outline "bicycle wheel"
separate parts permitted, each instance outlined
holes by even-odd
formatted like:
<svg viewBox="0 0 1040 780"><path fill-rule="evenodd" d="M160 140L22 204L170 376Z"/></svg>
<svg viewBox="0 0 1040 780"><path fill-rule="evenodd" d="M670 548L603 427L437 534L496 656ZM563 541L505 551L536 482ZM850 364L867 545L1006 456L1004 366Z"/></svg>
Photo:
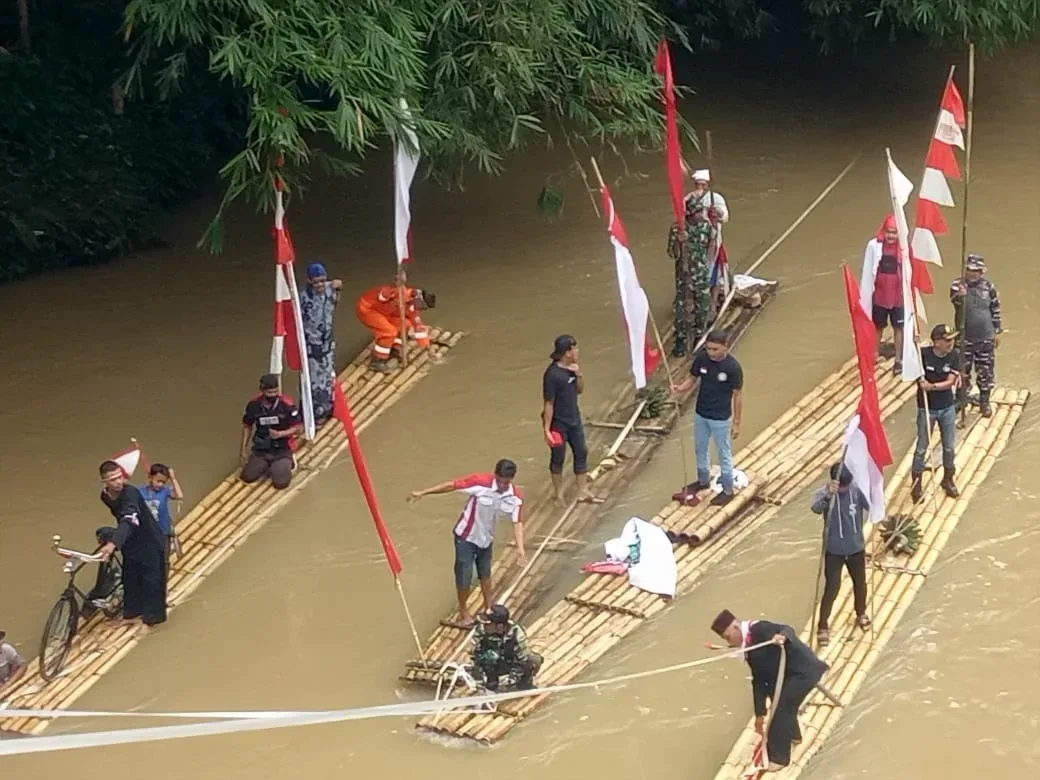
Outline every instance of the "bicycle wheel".
<svg viewBox="0 0 1040 780"><path fill-rule="evenodd" d="M119 616L122 612L122 608L124 595L122 577L122 569L118 562L113 563L113 573L115 578L115 582L114 586L106 599L106 605L103 609L104 615L109 618L113 618ZM113 561L117 560L113 557Z"/></svg>
<svg viewBox="0 0 1040 780"><path fill-rule="evenodd" d="M70 651L77 627L78 611L75 597L72 592L66 591L53 606L46 623L40 646L40 669L42 678L50 683L61 672Z"/></svg>

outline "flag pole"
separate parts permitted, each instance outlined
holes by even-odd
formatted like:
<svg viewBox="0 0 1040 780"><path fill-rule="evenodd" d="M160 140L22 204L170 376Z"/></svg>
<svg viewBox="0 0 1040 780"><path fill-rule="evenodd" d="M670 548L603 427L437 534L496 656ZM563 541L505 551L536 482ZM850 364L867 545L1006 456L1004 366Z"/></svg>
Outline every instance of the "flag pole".
<svg viewBox="0 0 1040 780"><path fill-rule="evenodd" d="M664 343L652 311L648 308L648 316L655 338L663 367L666 375L670 390L674 393L676 387ZM683 473L684 487L690 483L685 438L680 435L680 447ZM606 186L595 157L589 157L601 192L605 190ZM674 403L678 416L679 410L679 404L677 398Z"/></svg>
<svg viewBox="0 0 1040 780"><path fill-rule="evenodd" d="M419 636L404 592L402 583L399 575L395 575L394 578L396 588L398 593L415 643L419 654L420 660L425 664L427 659Z"/></svg>
<svg viewBox="0 0 1040 780"><path fill-rule="evenodd" d="M407 333L408 325L405 313L405 286L406 274L403 266L399 261L398 266L398 271L396 280L399 318L401 323L400 330L401 348L400 355L402 367L407 367L408 361L407 353L408 349Z"/></svg>
<svg viewBox="0 0 1040 780"><path fill-rule="evenodd" d="M817 635L816 631L821 597L821 587L824 576L824 566L829 535L829 523L837 492L837 490L829 496L823 525L821 551L819 556L814 599L812 613L809 640L810 647L818 649ZM844 468L847 452L847 443L843 447L839 463L838 478L839 482Z"/></svg>
<svg viewBox="0 0 1040 780"><path fill-rule="evenodd" d="M971 175L971 165L973 142L973 125L975 78L975 43L969 43L968 84L966 115L965 163L964 180L961 243L961 280L966 279L967 267L967 244L969 195ZM958 343L963 347L964 341L963 329L966 321L967 304L962 304L958 313L956 325L958 332ZM962 427L966 413L967 402L965 389L965 403L961 406L960 413Z"/></svg>

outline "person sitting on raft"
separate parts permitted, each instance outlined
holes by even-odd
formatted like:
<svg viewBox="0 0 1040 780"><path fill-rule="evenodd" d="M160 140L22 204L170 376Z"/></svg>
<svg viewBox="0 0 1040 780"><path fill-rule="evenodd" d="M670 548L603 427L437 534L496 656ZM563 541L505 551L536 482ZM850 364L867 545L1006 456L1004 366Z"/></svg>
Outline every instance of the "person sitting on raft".
<svg viewBox="0 0 1040 780"><path fill-rule="evenodd" d="M474 646L471 657L474 669L483 680L485 688L492 693L498 691L501 675L513 675L516 680L516 689L529 690L534 687L534 677L544 662L542 656L528 650L526 632L522 626L511 620L508 608L501 604L496 604L484 615L479 618L474 635Z"/></svg>

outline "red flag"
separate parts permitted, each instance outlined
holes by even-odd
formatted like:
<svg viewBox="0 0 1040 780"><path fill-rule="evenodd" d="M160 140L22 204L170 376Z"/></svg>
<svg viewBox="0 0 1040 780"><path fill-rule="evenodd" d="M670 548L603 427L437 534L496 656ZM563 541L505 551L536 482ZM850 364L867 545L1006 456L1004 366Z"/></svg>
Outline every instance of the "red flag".
<svg viewBox="0 0 1040 780"><path fill-rule="evenodd" d="M651 315L648 299L639 281L623 224L617 214L608 189L604 186L601 191L603 209L606 217L609 238L614 248L616 269L635 385L638 390L645 387L649 376L655 371L661 356L659 351L654 346L647 328Z"/></svg>
<svg viewBox="0 0 1040 780"><path fill-rule="evenodd" d="M396 578L401 572L403 567L393 542L382 518L365 459L361 449L350 408L344 392L337 378L333 376L334 400L333 416L341 422L347 437L353 463L371 515L373 520L391 572Z"/></svg>
<svg viewBox="0 0 1040 780"><path fill-rule="evenodd" d="M845 441L845 465L853 475L853 479L870 504L870 517L873 522L885 517L883 469L892 463L893 459L882 421L875 372L877 335L873 322L861 306L858 287L846 265L843 269L845 288L856 350L861 387L861 396L857 411L847 427Z"/></svg>
<svg viewBox="0 0 1040 780"><path fill-rule="evenodd" d="M674 82L668 43L662 39L659 45L654 64L655 71L663 77L663 101L665 108L666 131L665 140L666 169L675 220L683 228L685 216L683 190L683 176L679 135L677 121L677 109L674 91Z"/></svg>

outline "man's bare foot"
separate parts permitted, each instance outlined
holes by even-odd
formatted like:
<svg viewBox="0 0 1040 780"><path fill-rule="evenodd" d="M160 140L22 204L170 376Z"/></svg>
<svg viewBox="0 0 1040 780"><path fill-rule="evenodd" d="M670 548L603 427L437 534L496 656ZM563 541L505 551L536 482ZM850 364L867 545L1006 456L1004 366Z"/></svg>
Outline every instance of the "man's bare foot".
<svg viewBox="0 0 1040 780"><path fill-rule="evenodd" d="M578 497L577 502L585 504L596 504L596 505L605 503L605 499L590 493L584 493Z"/></svg>
<svg viewBox="0 0 1040 780"><path fill-rule="evenodd" d="M467 613L454 620L442 620L441 625L462 630L468 630L473 628L475 624L475 618Z"/></svg>
<svg viewBox="0 0 1040 780"><path fill-rule="evenodd" d="M555 506L560 507L565 506L565 499L560 495L553 495L553 502Z"/></svg>

